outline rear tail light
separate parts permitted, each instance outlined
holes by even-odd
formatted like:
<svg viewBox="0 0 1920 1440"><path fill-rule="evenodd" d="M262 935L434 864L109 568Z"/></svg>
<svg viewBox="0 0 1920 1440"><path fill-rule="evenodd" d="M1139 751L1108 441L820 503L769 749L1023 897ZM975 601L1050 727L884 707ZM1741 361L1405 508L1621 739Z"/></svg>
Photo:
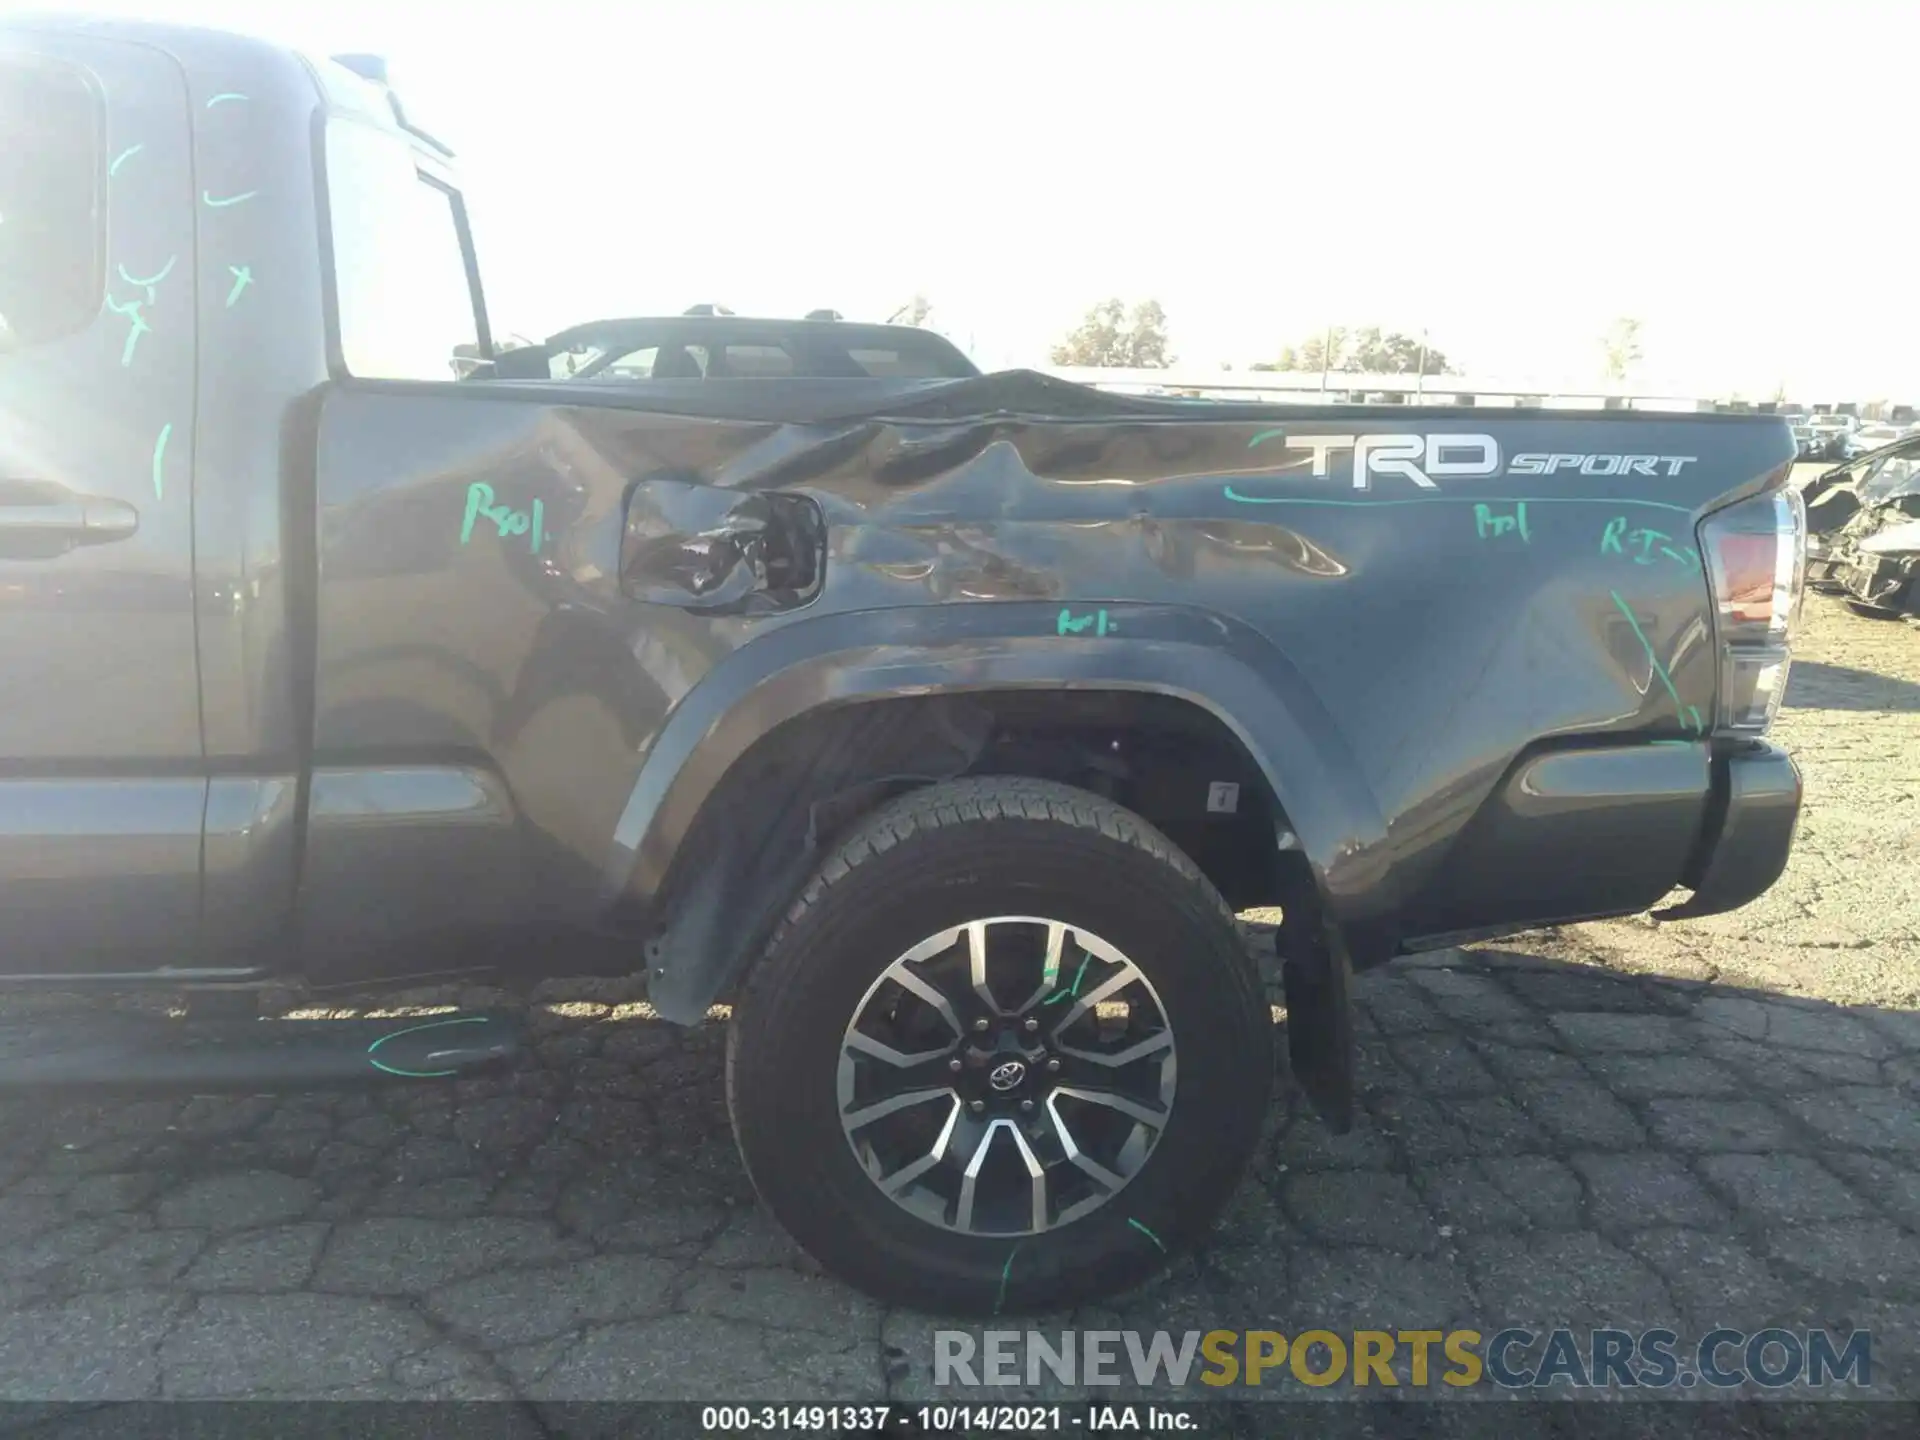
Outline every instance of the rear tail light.
<svg viewBox="0 0 1920 1440"><path fill-rule="evenodd" d="M1716 732L1754 736L1766 732L1775 718L1787 684L1791 655L1790 633L1803 599L1807 533L1804 501L1797 490L1786 486L1738 503L1705 518L1698 531L1715 602L1716 636L1721 660Z"/></svg>

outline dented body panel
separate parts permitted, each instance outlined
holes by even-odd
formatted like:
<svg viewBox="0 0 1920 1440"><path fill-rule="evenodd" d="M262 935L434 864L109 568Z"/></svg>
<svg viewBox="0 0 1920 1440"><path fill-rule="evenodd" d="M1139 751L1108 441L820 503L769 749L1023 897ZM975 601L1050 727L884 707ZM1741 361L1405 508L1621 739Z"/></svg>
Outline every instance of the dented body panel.
<svg viewBox="0 0 1920 1440"><path fill-rule="evenodd" d="M512 804L492 820L420 818L423 836L494 823L516 841L461 849L458 889L520 897L524 920L595 926L612 913L647 924L704 804L753 744L799 714L891 695L1074 688L1161 693L1209 710L1246 746L1312 868L1321 901L1370 962L1422 938L1644 908L1679 883L1712 795L1713 622L1692 528L1704 510L1766 484L1794 455L1786 426L1765 420L1551 417L1143 404L1021 376L840 399L769 384L707 388L694 415L654 389L580 395L564 387L339 387L325 398L319 425L320 586L314 724L316 762L350 771L405 755L497 775ZM480 486L490 507L541 520L540 530L463 522Z"/></svg>

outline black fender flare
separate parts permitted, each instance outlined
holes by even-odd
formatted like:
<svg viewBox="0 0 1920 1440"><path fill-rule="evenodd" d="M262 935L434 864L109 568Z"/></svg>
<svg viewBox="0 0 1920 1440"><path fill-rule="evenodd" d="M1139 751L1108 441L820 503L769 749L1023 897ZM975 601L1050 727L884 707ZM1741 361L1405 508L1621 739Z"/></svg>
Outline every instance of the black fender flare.
<svg viewBox="0 0 1920 1440"><path fill-rule="evenodd" d="M1280 650L1245 624L1195 607L1143 604L984 602L803 616L776 627L735 650L687 693L651 741L614 833L603 877L608 903L651 909L662 894L676 853L730 768L775 727L813 711L877 699L1027 688L1146 691L1186 700L1211 713L1237 737L1264 776L1310 866L1325 921L1337 925L1371 919L1387 831L1377 802L1331 715ZM691 1024L726 982L731 968L715 956L712 983L672 984L674 1020Z"/></svg>

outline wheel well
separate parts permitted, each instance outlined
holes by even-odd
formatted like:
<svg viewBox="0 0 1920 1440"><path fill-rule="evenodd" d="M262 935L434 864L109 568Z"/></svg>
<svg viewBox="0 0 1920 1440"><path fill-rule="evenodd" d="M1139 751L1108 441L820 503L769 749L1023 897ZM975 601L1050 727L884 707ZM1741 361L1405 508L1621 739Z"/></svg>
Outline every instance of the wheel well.
<svg viewBox="0 0 1920 1440"><path fill-rule="evenodd" d="M728 916L733 933L743 928L742 902L756 909L756 936L769 928L830 841L885 801L908 789L970 774L1009 774L1056 780L1101 794L1146 818L1189 855L1236 911L1277 906L1313 893L1305 856L1279 839L1291 826L1259 766L1226 724L1195 702L1148 692L1019 689L868 700L810 711L773 729L734 763L707 802L667 876L656 915L673 929L689 907ZM723 886L734 894L724 902L715 893Z"/></svg>

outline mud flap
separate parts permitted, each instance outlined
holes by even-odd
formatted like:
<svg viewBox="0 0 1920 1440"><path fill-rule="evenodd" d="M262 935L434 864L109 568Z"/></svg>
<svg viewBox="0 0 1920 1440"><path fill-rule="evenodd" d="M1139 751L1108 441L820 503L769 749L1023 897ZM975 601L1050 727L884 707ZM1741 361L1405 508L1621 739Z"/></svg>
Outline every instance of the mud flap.
<svg viewBox="0 0 1920 1440"><path fill-rule="evenodd" d="M1294 1076L1327 1126L1337 1135L1350 1131L1354 1122L1356 1071L1350 995L1353 974L1346 947L1333 927L1316 927L1291 934L1283 924L1279 940L1287 1016L1288 1052Z"/></svg>

